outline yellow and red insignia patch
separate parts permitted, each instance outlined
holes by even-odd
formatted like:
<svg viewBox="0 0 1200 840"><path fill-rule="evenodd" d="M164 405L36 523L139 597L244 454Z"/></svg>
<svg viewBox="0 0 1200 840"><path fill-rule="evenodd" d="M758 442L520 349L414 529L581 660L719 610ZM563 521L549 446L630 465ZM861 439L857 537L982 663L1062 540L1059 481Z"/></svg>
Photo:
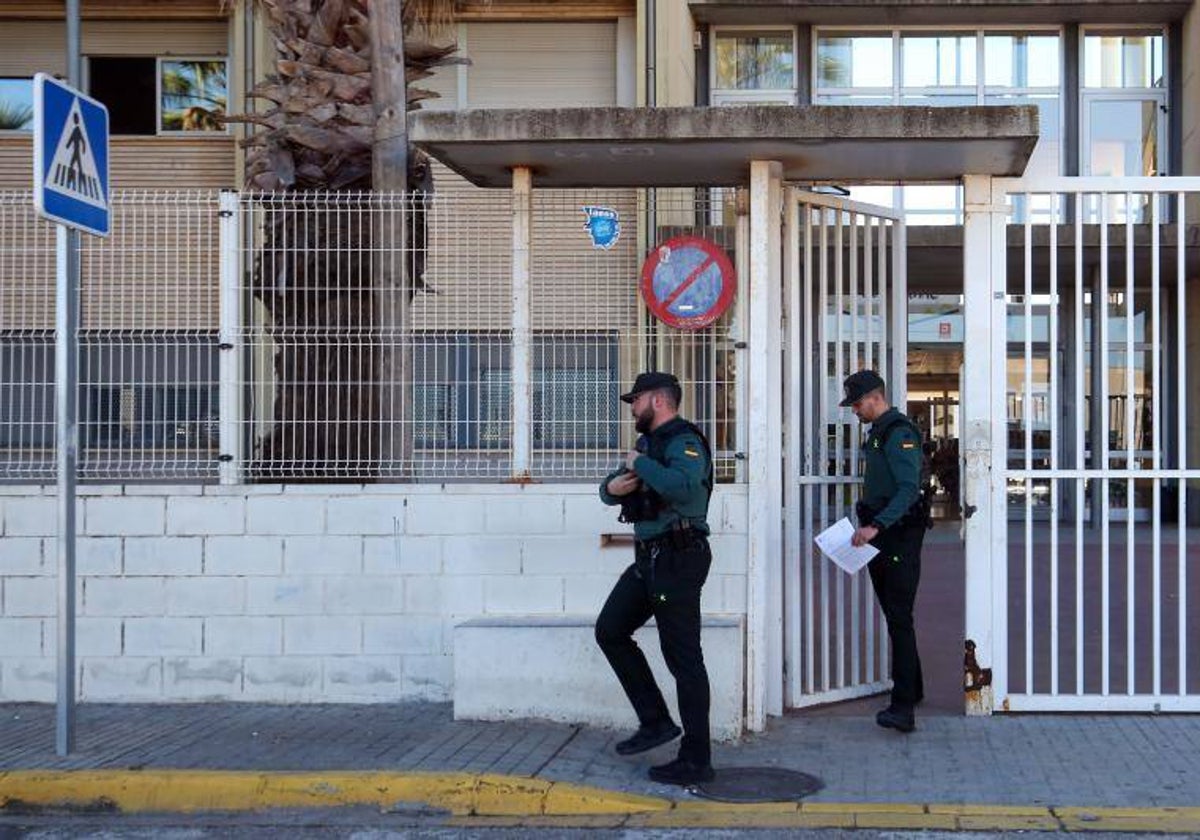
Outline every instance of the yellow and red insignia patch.
<svg viewBox="0 0 1200 840"><path fill-rule="evenodd" d="M907 450L916 448L917 445L915 441L901 441L901 448Z"/></svg>

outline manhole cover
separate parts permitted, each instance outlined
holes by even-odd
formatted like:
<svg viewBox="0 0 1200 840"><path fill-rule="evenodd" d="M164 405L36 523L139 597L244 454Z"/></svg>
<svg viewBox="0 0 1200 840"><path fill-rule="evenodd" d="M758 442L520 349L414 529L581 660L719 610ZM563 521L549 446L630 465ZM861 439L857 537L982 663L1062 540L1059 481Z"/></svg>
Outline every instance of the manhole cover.
<svg viewBox="0 0 1200 840"><path fill-rule="evenodd" d="M709 799L727 802L758 802L795 801L818 791L824 786L820 779L807 773L779 768L763 767L732 767L728 768L717 768L714 780L695 785L692 789L697 795Z"/></svg>

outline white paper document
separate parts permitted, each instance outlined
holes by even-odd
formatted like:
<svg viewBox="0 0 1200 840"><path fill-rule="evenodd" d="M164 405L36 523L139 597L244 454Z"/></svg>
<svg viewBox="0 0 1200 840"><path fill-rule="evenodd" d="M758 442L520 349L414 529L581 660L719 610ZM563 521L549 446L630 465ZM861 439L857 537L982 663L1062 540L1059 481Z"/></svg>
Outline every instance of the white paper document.
<svg viewBox="0 0 1200 840"><path fill-rule="evenodd" d="M868 544L858 547L851 545L851 539L856 529L848 518L843 517L815 537L815 542L822 553L849 574L854 574L867 565L870 560L878 554L878 549Z"/></svg>

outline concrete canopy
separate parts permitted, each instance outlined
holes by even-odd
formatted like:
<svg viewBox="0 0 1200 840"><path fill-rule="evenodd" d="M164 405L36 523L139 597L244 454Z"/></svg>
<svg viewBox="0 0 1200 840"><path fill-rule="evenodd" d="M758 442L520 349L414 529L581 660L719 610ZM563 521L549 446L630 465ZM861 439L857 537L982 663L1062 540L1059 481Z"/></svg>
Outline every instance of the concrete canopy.
<svg viewBox="0 0 1200 840"><path fill-rule="evenodd" d="M513 167L530 166L535 188L734 186L747 184L751 160L781 161L785 181L911 182L956 180L965 174L1017 176L1023 172L1040 134L1035 106L926 107L750 106L745 107L512 109L418 112L409 116L410 139L414 144L479 187L510 187Z"/></svg>

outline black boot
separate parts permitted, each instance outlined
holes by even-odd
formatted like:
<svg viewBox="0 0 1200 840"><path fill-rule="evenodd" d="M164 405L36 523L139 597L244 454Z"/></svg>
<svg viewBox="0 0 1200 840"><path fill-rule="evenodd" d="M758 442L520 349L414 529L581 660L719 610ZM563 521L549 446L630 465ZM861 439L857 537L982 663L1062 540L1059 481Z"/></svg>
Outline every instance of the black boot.
<svg viewBox="0 0 1200 840"><path fill-rule="evenodd" d="M876 721L879 726L886 728L892 728L904 733L911 733L915 728L915 717L911 707L902 707L893 704L876 714Z"/></svg>
<svg viewBox="0 0 1200 840"><path fill-rule="evenodd" d="M680 736L682 730L668 719L657 724L648 726L644 725L640 727L635 734L628 738L619 742L615 746L615 751L620 755L630 755L637 754L667 743Z"/></svg>
<svg viewBox="0 0 1200 840"><path fill-rule="evenodd" d="M701 764L682 758L678 758L666 764L651 767L648 774L650 779L660 783L684 786L714 780L715 773L710 763Z"/></svg>

